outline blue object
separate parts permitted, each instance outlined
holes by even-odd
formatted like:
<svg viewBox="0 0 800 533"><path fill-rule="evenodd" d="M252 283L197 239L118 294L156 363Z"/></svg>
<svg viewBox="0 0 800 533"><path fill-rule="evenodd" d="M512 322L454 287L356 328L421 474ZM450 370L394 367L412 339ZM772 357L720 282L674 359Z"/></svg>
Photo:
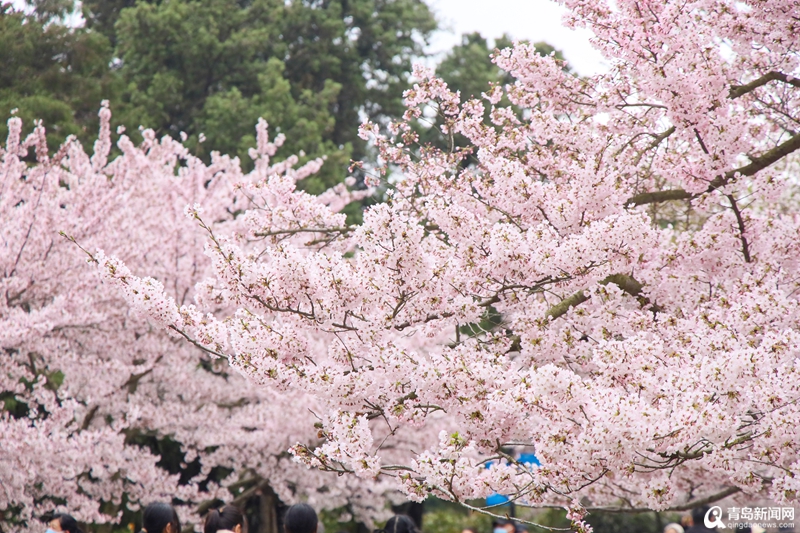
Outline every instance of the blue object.
<svg viewBox="0 0 800 533"><path fill-rule="evenodd" d="M486 498L486 505L489 506L502 505L509 502L509 499L505 496L498 494L492 494Z"/></svg>
<svg viewBox="0 0 800 533"><path fill-rule="evenodd" d="M518 461L524 464L531 465L540 466L540 462L536 456L532 453L526 453L524 454L520 454Z"/></svg>
<svg viewBox="0 0 800 533"><path fill-rule="evenodd" d="M518 457L518 462L529 467L536 466L540 466L540 462L534 453L523 453ZM503 495L494 493L486 498L486 505L489 506L502 505L510 502L509 498ZM487 462L485 466L488 470L492 465L492 462Z"/></svg>

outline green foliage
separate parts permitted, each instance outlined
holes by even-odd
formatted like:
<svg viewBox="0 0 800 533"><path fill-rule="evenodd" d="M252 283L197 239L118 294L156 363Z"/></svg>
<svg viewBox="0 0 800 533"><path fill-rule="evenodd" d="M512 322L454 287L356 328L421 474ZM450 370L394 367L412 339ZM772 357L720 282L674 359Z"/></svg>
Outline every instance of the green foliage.
<svg viewBox="0 0 800 533"><path fill-rule="evenodd" d="M2 410L8 413L14 418L22 418L28 416L30 409L26 403L19 400L13 392L7 391L2 391L0 394L0 402L2 402Z"/></svg>
<svg viewBox="0 0 800 533"><path fill-rule="evenodd" d="M490 47L488 41L478 32L463 35L461 44L454 47L442 60L436 68L436 72L448 85L452 90L461 92L462 99L475 98L480 98L482 92L486 92L491 83L503 85L513 82L513 78L507 73L503 71L492 62L491 57L494 52L512 46L513 42L510 36L505 34L495 40L494 46ZM564 60L562 53L550 45L544 42L536 42L534 46L538 54L544 56L552 54L558 59Z"/></svg>
<svg viewBox="0 0 800 533"><path fill-rule="evenodd" d="M426 3L421 0L305 0L286 3L282 32L286 54L287 76L296 87L321 91L324 80L331 79L342 86L333 110L336 122L332 138L336 144L350 143L357 147L362 145L357 136L357 127L361 122L360 113L374 120L400 115L403 111L402 93L407 87L407 77L413 61L424 54L423 45L430 33L436 29L436 23Z"/></svg>
<svg viewBox="0 0 800 533"><path fill-rule="evenodd" d="M76 5L74 0L30 0L28 14L8 5L0 7L0 60L5 67L0 74L0 109L7 117L14 108L30 130L34 119L42 119L48 130L48 143L53 149L69 135L76 135L88 148L96 136L99 101L110 99L115 124L153 128L159 135L189 135L189 146L207 158L212 150L239 155L246 169L252 164L246 152L254 141L254 126L260 116L268 120L274 133L286 133L287 143L278 156L305 151L307 159L324 155L328 158L321 175L302 185L310 192L319 192L344 178L350 159L366 157L366 145L356 134L363 117L383 121L402 112L402 95L413 60L423 55L426 40L437 24L424 0L138 0L85 0L81 4L86 27L70 28L64 20ZM206 142L199 144L199 133L205 134ZM7 135L7 127L1 126L0 136ZM137 138L135 128L127 131Z"/></svg>
<svg viewBox="0 0 800 533"><path fill-rule="evenodd" d="M413 58L422 54L422 44L436 24L426 5L420 0L299 1L268 0L169 0L162 2L140 2L131 7L116 1L110 11L105 3L92 0L85 2L86 18L117 42L117 54L121 60L120 74L126 82L122 121L154 128L158 133L178 136L181 131L196 140L201 132L207 136L200 155L215 150L239 155L247 167L246 149L252 145L255 121L261 116L288 139L284 154L306 151L307 158L328 155L321 176L303 185L311 192L319 192L341 180L351 157L364 157L365 145L356 133L363 116L381 120L389 114L402 112L402 95ZM119 17L111 32L108 21L116 8Z"/></svg>
<svg viewBox="0 0 800 533"><path fill-rule="evenodd" d="M63 384L65 376L61 370L56 370L46 374L46 387L53 392L57 391L59 387Z"/></svg>
<svg viewBox="0 0 800 533"><path fill-rule="evenodd" d="M481 99L481 94L486 92L493 86L502 86L513 82L512 77L494 64L491 59L494 52L512 46L512 38L506 34L495 40L494 46L490 46L489 41L477 32L463 35L461 44L454 47L440 62L436 68L436 73L448 86L452 92L459 91L462 102L474 98ZM462 135L445 135L441 133L441 117L437 116L423 119L417 129L422 143L430 143L442 149L463 147L470 145ZM537 53L543 56L553 54L557 58L563 60L561 52L545 42L538 42L534 44ZM500 101L499 106L509 106L510 102L505 97ZM487 106L484 121L489 125L489 106ZM476 163L473 158L466 163Z"/></svg>
<svg viewBox="0 0 800 533"><path fill-rule="evenodd" d="M84 0L81 2L82 14L88 28L103 35L114 45L116 45L116 36L115 25L122 9L132 7L136 4L136 0Z"/></svg>
<svg viewBox="0 0 800 533"><path fill-rule="evenodd" d="M486 92L491 84L506 84L512 81L510 75L504 72L491 61L491 55L494 49L501 49L511 46L512 41L508 34L496 39L494 48L490 48L487 39L477 32L463 35L461 44L454 47L442 60L436 68L437 73L448 85L452 90L461 92L462 99L475 98L480 98L482 92Z"/></svg>
<svg viewBox="0 0 800 533"><path fill-rule="evenodd" d="M120 87L115 77L108 67L111 56L110 44L104 36L81 29L68 28L55 18L69 11L72 3L65 0L47 0L32 3L34 10L30 15L16 10L10 5L0 7L0 74L0 113L7 118L14 108L25 123L26 133L32 129L34 120L41 119L48 129L48 144L51 149L57 148L68 135L74 135L89 145L97 135L97 112L101 100L114 98ZM0 138L5 139L8 134L6 120L0 122Z"/></svg>

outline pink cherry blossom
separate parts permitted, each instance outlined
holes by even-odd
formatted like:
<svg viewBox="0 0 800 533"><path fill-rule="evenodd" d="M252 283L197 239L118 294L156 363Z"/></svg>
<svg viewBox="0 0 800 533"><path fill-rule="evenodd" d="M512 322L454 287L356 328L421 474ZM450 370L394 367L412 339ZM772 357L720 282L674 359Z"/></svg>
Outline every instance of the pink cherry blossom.
<svg viewBox="0 0 800 533"><path fill-rule="evenodd" d="M237 386L255 398L281 398L291 408L311 404L316 417L296 415L292 427L276 429L299 462L371 485L376 478L420 501L431 494L466 504L496 491L513 497L521 506L564 506L578 531L590 531L585 514L599 508L666 509L729 498L758 498L789 504L798 498L800 429L800 29L796 1L691 1L565 0L568 25L589 27L612 68L604 74L581 79L523 42L495 54L495 62L517 80L505 88L488 89L482 100L463 101L429 70L417 69L406 112L386 133L375 123L359 130L379 151L382 164L368 182L388 184L385 202L366 209L361 225L349 225L339 210L365 193L350 192L345 184L316 198L296 189L296 182L322 162L295 169L296 158L273 164L274 151L259 124L256 170L244 176L233 160L217 155L208 167L190 156L177 142L153 138L136 148L122 136L122 156L108 164L70 148L26 171L19 157L19 128L12 130L3 168L29 196L22 202L3 199L50 227L59 227L86 251L110 291L108 301L92 293L99 282L87 274L68 299L56 272L78 271L74 257L63 251L55 266L42 267L37 287L48 299L33 300L30 311L10 306L8 336L21 341L40 337L66 317L111 314L114 331L137 329L119 300L171 334L174 341L149 329L144 342L172 343L176 353L200 347L249 378ZM467 146L418 147L413 131L428 107L439 115L444 134L463 135ZM136 371L130 345L97 339L97 346L78 353ZM143 348L145 364L163 369L145 380L153 390L175 378L157 357L164 349ZM70 195L86 183L85 203L64 214L43 190ZM203 379L183 377L170 391L224 394ZM260 416L277 406L268 399L251 402L241 416ZM515 460L515 449L534 450L542 465L534 468ZM26 282L11 275L7 295L26 290ZM173 432L176 418L144 423ZM23 243L28 226L15 225L14 238ZM501 108L499 90L515 107ZM42 236L39 257L50 257Z"/></svg>
<svg viewBox="0 0 800 533"><path fill-rule="evenodd" d="M237 210L258 209L250 202L247 181L235 160L217 154L209 166L189 155L183 145L145 130L143 146L135 146L123 134L116 143L122 155L111 159L110 110L104 106L100 112L100 137L90 158L75 141L68 141L57 154L47 154L41 126L27 140L20 137L21 121L12 117L8 142L0 154L0 222L3 228L1 246L0 342L4 356L0 385L5 397L28 406L27 412L2 412L0 423L0 511L12 530L42 530L36 516L57 506L86 521L116 521L118 516L101 513L101 501L136 509L152 501L177 498L187 503L180 510L185 522L197 524L196 504L217 497L231 499L225 486L237 481L265 480L285 503L305 499L319 509L345 507L365 522L382 516L388 483L361 483L305 468L285 452L294 444L319 445L315 411L324 415L323 403L309 395L286 395L247 381L223 361L181 340L177 332L160 328L177 320L207 320L189 308L196 286L211 278L210 262L203 254L204 233L185 213L207 216L216 223L234 220ZM282 199L297 181L317 170L322 161L313 161L296 170L286 161L269 166L278 144L268 142L266 122L258 125L257 175L279 171L268 192ZM173 439L181 444L185 464L198 460L201 472L184 484L157 464L160 458L127 439L138 434ZM341 207L364 194L339 186L313 206L307 202L271 214L275 219L292 225L295 216L308 217L320 225L344 224L343 215L329 215L330 206ZM107 251L92 254L106 265L114 280L125 279L130 267L156 276L142 281L132 277L125 293L117 293L85 262L92 259L76 245ZM218 486L211 482L207 492L197 488L215 467L234 472ZM203 347L224 335L206 323ZM23 158L30 147L36 151L37 164L27 164ZM212 297L203 301L204 306L227 308ZM176 296L168 302L158 299L165 290ZM136 302L136 312L123 298Z"/></svg>

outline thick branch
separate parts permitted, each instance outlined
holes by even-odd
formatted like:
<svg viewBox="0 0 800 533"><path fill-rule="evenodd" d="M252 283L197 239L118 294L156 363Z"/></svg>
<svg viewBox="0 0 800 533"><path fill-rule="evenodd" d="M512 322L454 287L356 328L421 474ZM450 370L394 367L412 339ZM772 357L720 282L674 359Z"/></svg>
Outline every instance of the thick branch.
<svg viewBox="0 0 800 533"><path fill-rule="evenodd" d="M695 194L679 189L638 194L626 201L626 205L638 206L666 201L692 199L725 186L738 175L745 176L751 176L764 169L800 148L800 132L783 143L757 157L753 158L749 164L730 171L714 179L704 192Z"/></svg>
<svg viewBox="0 0 800 533"><path fill-rule="evenodd" d="M143 372L136 374L132 374L128 380L122 385L122 388L127 388L130 394L135 394L139 383L141 379L149 374L154 371L154 366ZM155 363L158 363L160 361L161 357L159 357Z"/></svg>
<svg viewBox="0 0 800 533"><path fill-rule="evenodd" d="M740 210L733 195L727 195L727 197L731 203L732 208L736 217L739 231L740 240L742 244L742 251L744 258L747 263L751 263L751 259L749 251L749 245L745 235L745 224Z"/></svg>
<svg viewBox="0 0 800 533"><path fill-rule="evenodd" d="M747 94L771 81L780 81L792 85L796 87L800 87L800 79L790 77L783 73L776 71L771 71L763 76L747 84L739 86L732 86L729 93L729 99L735 99Z"/></svg>
<svg viewBox="0 0 800 533"><path fill-rule="evenodd" d="M575 307L590 299L584 290L580 290L553 306L546 312L545 317L554 320L564 315L571 307ZM608 276L599 282L600 285L606 285L612 282L625 292L634 297L638 297L640 295L643 285L636 280L631 276L624 274L613 274Z"/></svg>
<svg viewBox="0 0 800 533"><path fill-rule="evenodd" d="M91 423L99 409L99 405L94 405L86 414L81 425L81 431L88 429Z"/></svg>
<svg viewBox="0 0 800 533"><path fill-rule="evenodd" d="M237 488L248 484L255 483L233 499L230 503L235 506L243 504L249 499L261 491L268 490L272 490L269 484L269 480L259 480L251 478L233 485L228 488ZM216 499L212 499L201 502L197 508L197 513L202 516L212 508L218 500Z"/></svg>
<svg viewBox="0 0 800 533"><path fill-rule="evenodd" d="M723 176L719 177L712 182L709 191L722 186L735 177L736 173L746 176L750 176L780 160L787 155L799 149L800 149L800 134L796 134L783 143L759 156L752 159L750 164L728 172Z"/></svg>
<svg viewBox="0 0 800 533"><path fill-rule="evenodd" d="M692 199L696 196L682 189L674 189L668 190L642 193L632 197L625 203L629 205L632 204L635 206L657 203L668 201Z"/></svg>

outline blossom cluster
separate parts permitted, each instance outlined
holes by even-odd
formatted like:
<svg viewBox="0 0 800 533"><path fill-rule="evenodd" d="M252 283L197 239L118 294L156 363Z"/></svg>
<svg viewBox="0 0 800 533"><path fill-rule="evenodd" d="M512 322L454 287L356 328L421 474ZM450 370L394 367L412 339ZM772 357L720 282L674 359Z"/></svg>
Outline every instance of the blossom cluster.
<svg viewBox="0 0 800 533"><path fill-rule="evenodd" d="M196 208L190 214L205 231L214 275L197 288L197 303L183 306L151 279L121 273L117 260L100 261L106 276L123 288L131 301L171 329L220 356L264 388L313 395L325 408L319 423L324 445L293 447L297 459L310 465L364 477L391 476L412 500L434 495L462 502L498 491L527 506L563 504L579 529L587 509L613 507L663 509L745 493L765 494L778 502L794 501L799 493L800 345L800 221L797 189L800 110L800 42L795 1L642 1L566 0L568 24L592 28L595 44L611 63L610 72L586 78L573 75L555 57L541 57L525 42L497 53L494 61L517 81L466 102L426 69L418 68L406 115L384 134L377 124L365 124L360 133L374 142L386 166L369 180L389 179L386 201L365 211L362 224L352 226L278 172L243 189L255 206L231 225L220 225ZM444 133L461 134L470 145L447 150L416 146L415 121L428 108L439 114ZM515 461L512 451L520 445L534 450L542 465L532 468ZM514 106L498 107L503 93Z"/></svg>
<svg viewBox="0 0 800 533"><path fill-rule="evenodd" d="M144 143L136 147L126 135L117 136L117 157L111 157L110 109L100 110L100 135L92 157L71 139L55 154L47 154L41 124L25 139L19 118L10 118L8 143L0 152L0 295L0 346L3 356L0 392L0 529L40 530L36 517L55 508L92 522L116 521L125 509L133 511L154 500L184 501L180 511L187 523L197 522L196 505L215 498L229 499L236 496L225 488L232 484L246 488L265 481L281 500L288 503L304 499L321 509L345 507L362 521L381 516L385 500L381 483L360 483L310 470L292 460L285 450L298 443L319 444L313 411L322 411L312 396L286 395L255 385L231 369L229 363L176 338L177 333L160 329L154 306L137 313L86 263L105 256L80 250L104 250L132 268L150 273L181 303L192 300L196 286L213 273L203 251L204 232L184 216L187 206L203 204L204 213L218 224L235 219L241 211L257 209L241 187L263 175L282 174L270 183L271 195L318 170L323 161L315 159L296 169L296 156L268 165L282 141L269 142L266 123L258 124L257 169L249 177L242 172L237 160L216 154L208 165L190 155L181 144L169 138L157 139L152 131L143 131ZM148 444L154 440L178 442L182 459L181 472L169 471ZM360 194L341 185L324 196L325 205L338 209ZM125 295L144 305L149 297L146 290ZM271 214L288 225L293 215L289 210ZM341 215L318 219L320 224L343 223ZM315 207L303 206L312 217Z"/></svg>
<svg viewBox="0 0 800 533"><path fill-rule="evenodd" d="M431 72L417 68L405 116L387 129L365 123L360 134L373 141L384 164L367 183L387 183L386 200L365 210L362 224L348 224L341 206L369 192L351 192L346 183L318 197L299 190L296 182L322 162L276 164L262 123L254 173L244 176L222 155L205 167L168 139L135 148L123 137L118 144L124 156L108 163L103 155L84 161L73 155L59 194L72 193L74 179L90 182L92 214L73 220L66 233L87 252L97 271L137 311L172 335L176 351L202 349L248 378L234 393L311 405L316 417L292 416L295 431L279 430L299 463L371 481L387 480L415 501L431 495L462 502L500 492L522 505L561 505L579 531L588 531L585 513L604 508L665 509L753 494L787 505L800 495L800 227L798 179L800 172L800 40L796 3L791 0L608 0L564 0L569 25L589 27L612 68L589 78L572 75L555 57L542 57L526 42L498 52L494 61L517 80L509 86L488 88L482 98L464 101ZM64 316L56 306L80 306L85 327L96 323L93 313L113 312L125 330L129 314L99 298L84 303L79 299L30 300L38 312ZM417 145L418 117L438 112L444 133L463 136L469 144L445 149ZM224 394L198 377L165 387L170 371L153 372L145 382L173 393ZM101 337L93 354L119 365L156 364L153 349L145 363ZM270 402L253 400L243 414L258 421L250 426L268 432ZM168 193L151 185L151 176L171 182L176 174L180 182ZM541 465L516 461L518 449L533 450ZM102 222L111 238L95 242L90 230ZM110 190L129 181L143 184L129 195ZM164 210L187 215L163 223ZM25 309L12 322L29 327ZM62 282L63 276L43 276L42 284ZM143 341L166 338L148 329ZM20 164L7 155L8 169Z"/></svg>

